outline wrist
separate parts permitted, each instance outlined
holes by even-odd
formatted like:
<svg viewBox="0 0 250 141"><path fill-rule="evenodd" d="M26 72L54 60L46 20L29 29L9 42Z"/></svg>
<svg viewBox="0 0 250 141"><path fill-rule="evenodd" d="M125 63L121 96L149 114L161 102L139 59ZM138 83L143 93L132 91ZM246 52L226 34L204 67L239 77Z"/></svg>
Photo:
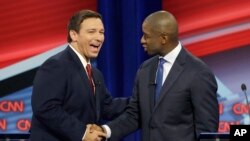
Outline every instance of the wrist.
<svg viewBox="0 0 250 141"><path fill-rule="evenodd" d="M110 138L111 136L111 128L110 130L109 126L105 125L102 125L102 129L103 127L107 136L107 138Z"/></svg>
<svg viewBox="0 0 250 141"><path fill-rule="evenodd" d="M103 126L99 126L102 130L103 133L107 133L104 127Z"/></svg>

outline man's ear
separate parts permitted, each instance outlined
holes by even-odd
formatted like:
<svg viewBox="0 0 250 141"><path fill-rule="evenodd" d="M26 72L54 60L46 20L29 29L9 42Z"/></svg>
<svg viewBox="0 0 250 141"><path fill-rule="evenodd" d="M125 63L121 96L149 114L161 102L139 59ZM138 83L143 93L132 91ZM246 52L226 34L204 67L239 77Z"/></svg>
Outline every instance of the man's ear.
<svg viewBox="0 0 250 141"><path fill-rule="evenodd" d="M70 29L69 34L73 42L77 41L78 37L78 35L76 31L72 30L71 31Z"/></svg>
<svg viewBox="0 0 250 141"><path fill-rule="evenodd" d="M161 44L166 44L168 42L169 38L166 34L161 34Z"/></svg>

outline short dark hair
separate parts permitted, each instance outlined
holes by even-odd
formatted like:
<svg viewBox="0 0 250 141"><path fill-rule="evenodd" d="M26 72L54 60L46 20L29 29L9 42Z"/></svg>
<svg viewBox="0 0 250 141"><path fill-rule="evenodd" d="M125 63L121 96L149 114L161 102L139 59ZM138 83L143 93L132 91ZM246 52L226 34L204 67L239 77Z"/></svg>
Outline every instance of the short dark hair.
<svg viewBox="0 0 250 141"><path fill-rule="evenodd" d="M67 27L67 33L68 31L67 39L68 43L72 42L72 40L70 36L69 31L72 30L76 31L78 34L80 30L80 26L82 22L86 19L91 18L98 18L102 20L102 18L100 14L94 11L90 10L82 10L76 13L71 17Z"/></svg>

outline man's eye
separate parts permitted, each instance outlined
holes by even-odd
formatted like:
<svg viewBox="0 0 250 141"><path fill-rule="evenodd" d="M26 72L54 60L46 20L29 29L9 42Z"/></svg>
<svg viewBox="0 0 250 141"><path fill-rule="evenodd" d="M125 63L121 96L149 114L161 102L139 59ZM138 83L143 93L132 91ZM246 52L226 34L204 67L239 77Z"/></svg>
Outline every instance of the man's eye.
<svg viewBox="0 0 250 141"><path fill-rule="evenodd" d="M95 33L97 31L95 30L88 30L88 33Z"/></svg>

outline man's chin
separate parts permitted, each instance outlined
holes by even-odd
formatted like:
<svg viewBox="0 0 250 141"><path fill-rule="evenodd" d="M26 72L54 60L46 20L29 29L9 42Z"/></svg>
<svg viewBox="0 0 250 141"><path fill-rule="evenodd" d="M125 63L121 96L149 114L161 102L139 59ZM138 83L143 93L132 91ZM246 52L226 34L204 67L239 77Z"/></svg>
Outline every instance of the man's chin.
<svg viewBox="0 0 250 141"><path fill-rule="evenodd" d="M156 54L156 53L148 51L145 52L150 56L152 56Z"/></svg>
<svg viewBox="0 0 250 141"><path fill-rule="evenodd" d="M98 54L93 54L89 57L92 59L96 59L98 56Z"/></svg>

